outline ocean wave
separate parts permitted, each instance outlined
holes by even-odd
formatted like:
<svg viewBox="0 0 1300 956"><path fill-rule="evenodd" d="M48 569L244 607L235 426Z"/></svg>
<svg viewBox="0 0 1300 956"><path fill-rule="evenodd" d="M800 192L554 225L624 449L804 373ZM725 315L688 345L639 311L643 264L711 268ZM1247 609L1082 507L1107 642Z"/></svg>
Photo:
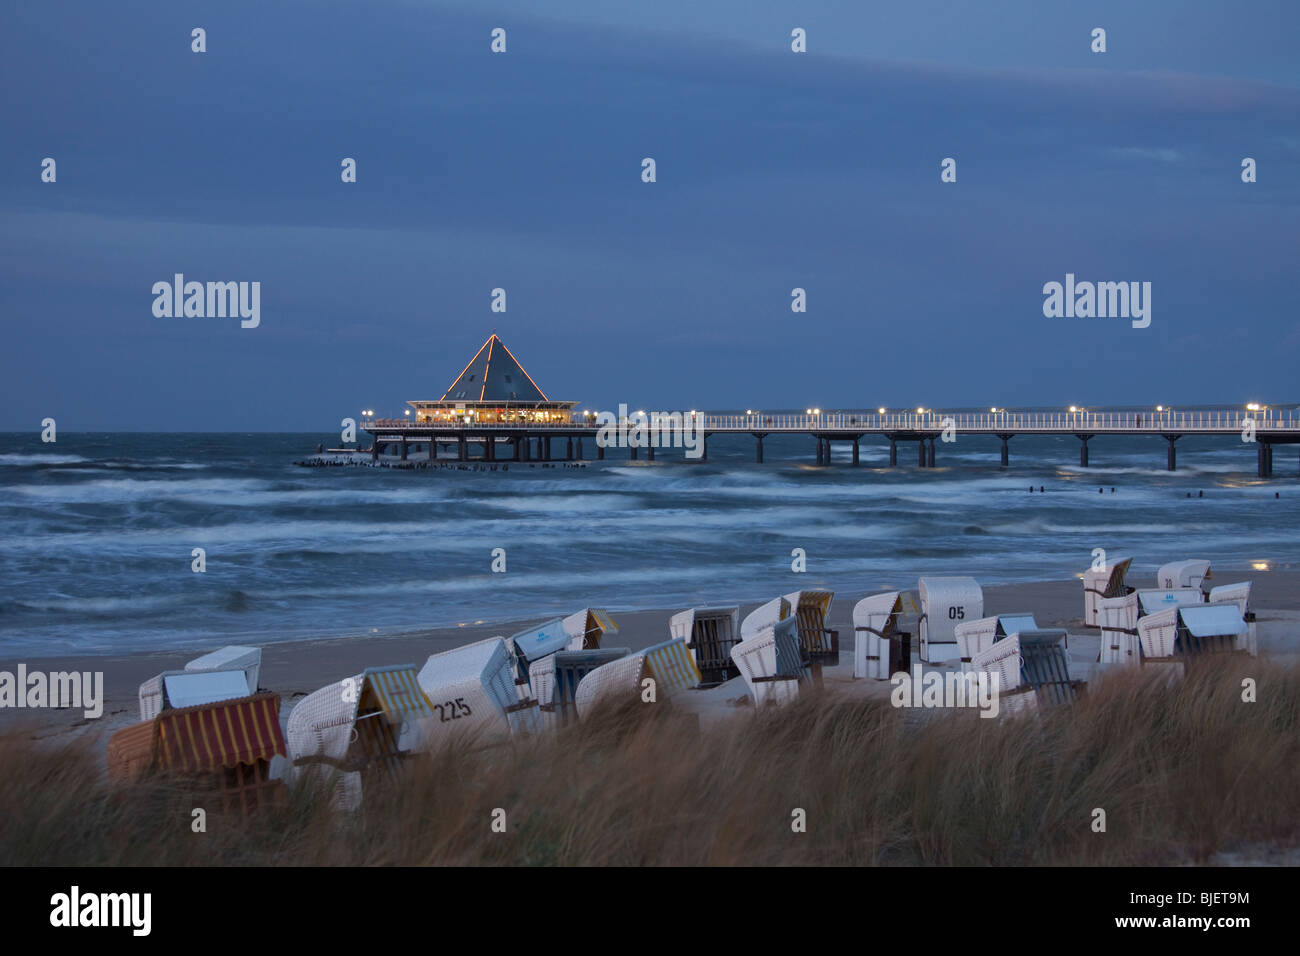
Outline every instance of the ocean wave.
<svg viewBox="0 0 1300 956"><path fill-rule="evenodd" d="M70 464L89 461L89 459L76 455L50 454L40 454L2 453L0 457L0 466L14 466L18 467L36 465L51 465Z"/></svg>

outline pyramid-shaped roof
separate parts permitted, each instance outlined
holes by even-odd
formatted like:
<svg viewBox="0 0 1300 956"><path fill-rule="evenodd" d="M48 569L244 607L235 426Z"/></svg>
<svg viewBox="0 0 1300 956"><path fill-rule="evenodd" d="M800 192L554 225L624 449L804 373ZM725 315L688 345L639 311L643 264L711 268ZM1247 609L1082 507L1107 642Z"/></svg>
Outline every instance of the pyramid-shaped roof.
<svg viewBox="0 0 1300 956"><path fill-rule="evenodd" d="M486 341L442 397L442 401L545 402L549 400L518 362L495 331Z"/></svg>

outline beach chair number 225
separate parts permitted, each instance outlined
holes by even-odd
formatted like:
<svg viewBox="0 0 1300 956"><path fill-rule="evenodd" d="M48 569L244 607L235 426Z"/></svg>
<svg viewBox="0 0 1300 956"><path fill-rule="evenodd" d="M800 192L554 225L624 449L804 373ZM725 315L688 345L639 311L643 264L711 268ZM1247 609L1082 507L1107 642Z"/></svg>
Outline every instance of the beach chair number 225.
<svg viewBox="0 0 1300 956"><path fill-rule="evenodd" d="M948 618L951 620L964 620L964 606L951 606L948 610Z"/></svg>
<svg viewBox="0 0 1300 956"><path fill-rule="evenodd" d="M440 722L447 722L450 720L473 715L471 709L465 702L463 698L458 698L453 701L450 701L443 704L433 704L432 706L439 711ZM446 711L450 711L450 717L448 717Z"/></svg>

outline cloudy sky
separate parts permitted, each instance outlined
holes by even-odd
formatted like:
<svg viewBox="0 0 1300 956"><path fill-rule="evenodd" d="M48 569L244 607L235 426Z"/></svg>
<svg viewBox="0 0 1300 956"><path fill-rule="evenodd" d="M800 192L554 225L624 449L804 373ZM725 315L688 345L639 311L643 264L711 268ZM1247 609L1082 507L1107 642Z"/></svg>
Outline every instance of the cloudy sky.
<svg viewBox="0 0 1300 956"><path fill-rule="evenodd" d="M0 429L30 431L52 415L63 429L324 430L366 406L393 413L408 399L438 398L494 327L550 396L600 408L968 406L1293 401L1300 348L1300 5L1290 0L1052 3L1036 0L836 2L536 0L162 3L53 1L0 11L0 318ZM178 272L193 280L261 282L261 326L243 330L236 319L154 317L152 285ZM1152 282L1152 323L1043 317L1043 284L1065 278ZM957 159L957 183L940 183L942 158ZM191 53L191 28L207 29L207 53ZM489 51L492 28L507 30L507 54ZM1258 161L1258 183L1241 182L1242 157ZM792 28L807 30L808 53L790 52ZM357 159L358 182L340 182L342 158ZM792 288L807 289L807 313L790 312ZM490 312L492 288L506 288L508 312ZM1092 28L1106 28L1107 53L1090 52ZM642 158L657 160L657 183L641 182ZM43 158L57 160L57 183L41 183Z"/></svg>

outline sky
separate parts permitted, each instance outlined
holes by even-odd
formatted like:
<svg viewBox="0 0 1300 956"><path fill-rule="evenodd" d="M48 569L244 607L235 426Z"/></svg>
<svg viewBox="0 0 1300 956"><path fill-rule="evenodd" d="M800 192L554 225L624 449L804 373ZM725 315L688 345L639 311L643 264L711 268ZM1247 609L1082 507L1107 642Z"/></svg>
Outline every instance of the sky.
<svg viewBox="0 0 1300 956"><path fill-rule="evenodd" d="M1300 5L1290 0L1052 3L1036 0L843 2L496 0L457 5L426 0L53 3L6 5L0 15L0 430L37 431L48 416L63 430L323 431L364 408L398 414L407 400L438 399L494 328L550 397L600 409L961 407L1292 402L1300 349ZM1151 282L1151 322L1044 316L1044 283L1077 280ZM189 281L260 282L260 320L155 316L153 285L179 273ZM343 158L356 159L357 182L341 182ZM1242 183L1242 158L1256 160L1257 182ZM206 53L191 51L193 27L206 29ZM1106 29L1106 53L1091 52L1093 28ZM807 53L790 50L794 28L806 30ZM956 159L956 182L941 182L941 161ZM490 51L495 27L506 29L506 53ZM506 289L506 312L491 311L493 288ZM791 311L792 289L805 289L806 312ZM56 182L41 182L44 158L56 160ZM656 160L656 182L642 182L643 158Z"/></svg>

